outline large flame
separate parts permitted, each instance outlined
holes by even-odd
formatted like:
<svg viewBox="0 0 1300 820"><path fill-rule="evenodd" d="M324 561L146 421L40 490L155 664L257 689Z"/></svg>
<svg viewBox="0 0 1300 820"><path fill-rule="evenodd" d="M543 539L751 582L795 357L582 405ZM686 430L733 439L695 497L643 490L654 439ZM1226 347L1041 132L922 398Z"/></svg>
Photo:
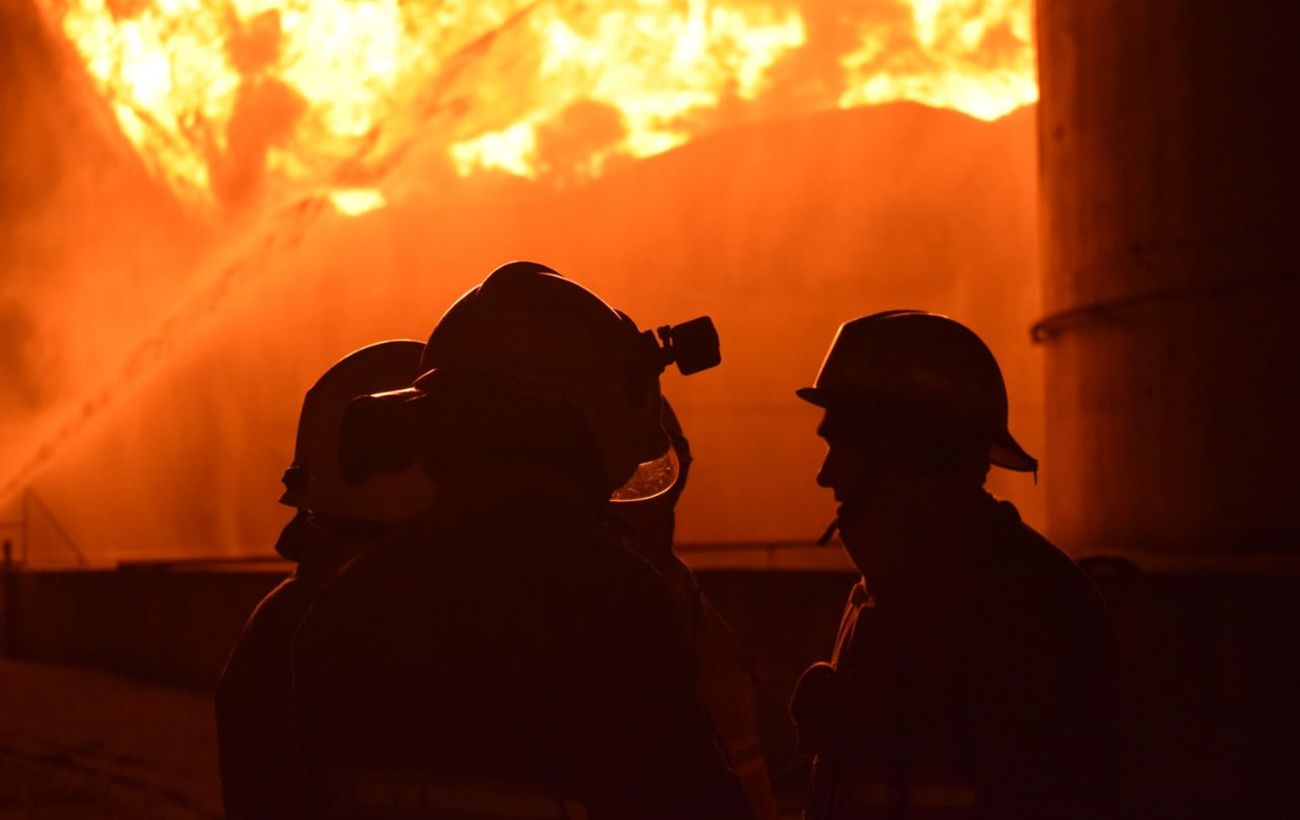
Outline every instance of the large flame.
<svg viewBox="0 0 1300 820"><path fill-rule="evenodd" d="M846 107L908 99L992 120L1036 98L1029 0L876 0L862 5L853 48L833 54L840 77L834 85L806 83L782 66L815 45L806 17L817 0L795 6L739 0L645 0L607 4L491 0L42 0L75 47L126 135L155 173L191 202L233 207L278 191L327 193L343 212L356 213L381 205L386 173L416 141L436 145L451 171L463 177L487 171L563 183L597 176L615 159L659 154L713 128L774 112L756 102L798 82L805 107Z"/></svg>
<svg viewBox="0 0 1300 820"><path fill-rule="evenodd" d="M1030 4L1024 0L911 0L910 14L886 23L864 24L860 29L862 46L840 59L849 79L839 103L845 107L907 99L935 107L957 109L980 119L993 120L1037 99Z"/></svg>
<svg viewBox="0 0 1300 820"><path fill-rule="evenodd" d="M585 18L567 18L559 7L539 8L528 20L542 56L533 83L536 96L528 111L508 126L450 146L457 169L463 175L481 168L497 168L528 177L553 169L539 155L537 142L549 132L605 132L587 147L575 170L580 176L596 175L610 155L641 157L660 153L683 143L692 137L691 112L716 108L727 94L750 101L762 90L765 72L787 51L806 42L803 21L795 11L777 13L768 9L743 10L697 0L684 4L653 2L631 3Z"/></svg>

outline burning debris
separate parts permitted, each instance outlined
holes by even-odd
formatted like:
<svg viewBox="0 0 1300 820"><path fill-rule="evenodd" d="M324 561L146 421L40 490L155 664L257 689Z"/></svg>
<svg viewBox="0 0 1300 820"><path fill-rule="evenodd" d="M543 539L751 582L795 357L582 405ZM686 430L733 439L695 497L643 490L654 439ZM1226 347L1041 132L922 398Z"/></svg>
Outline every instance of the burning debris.
<svg viewBox="0 0 1300 820"><path fill-rule="evenodd" d="M771 329L790 324L783 308L801 299L806 323L831 324L883 300L932 306L970 316L1005 362L1036 439L1039 381L1031 354L1010 352L1035 314L1032 117L1021 114L987 124L950 112L895 105L873 113L843 109L909 99L991 120L1035 99L1028 3L641 3L608 8L586 3L300 2L296 0L38 0L54 44L45 58L86 88L82 101L116 153L102 168L132 167L152 186L150 195L118 195L107 170L79 184L111 207L111 229L100 236L92 211L37 197L27 211L59 247L113 248L47 265L61 280L57 298L35 300L16 287L12 303L35 320L27 347L71 368L40 368L50 399L38 411L1 418L17 443L0 458L0 486L7 496L34 487L87 552L101 560L175 552L238 553L265 542L277 511L260 503L273 488L299 383L349 348L396 334L418 337L472 275L511 257L544 257L640 309L681 297L718 316L733 354L717 383L681 397L681 409L704 436L789 438L790 415L768 387L802 378L802 362ZM797 538L816 491L770 475L757 488L772 514L751 519L752 500L732 498L730 475L765 473L740 446L725 444L698 476L698 499L684 508L684 534L706 540ZM161 499L193 525L121 517L122 495ZM189 420L165 431L145 421L178 389ZM123 322L89 309L107 290ZM200 462L203 488L173 479ZM293 386L272 397L263 388L274 378ZM73 158L81 144L55 141ZM69 94L65 82L42 93Z"/></svg>
<svg viewBox="0 0 1300 820"><path fill-rule="evenodd" d="M182 196L198 206L241 207L266 196L339 189L346 212L380 206L390 172L416 144L430 146L443 158L443 174L462 178L485 172L566 182L596 177L613 162L656 155L713 131L769 116L909 100L993 120L1036 98L1028 0L828 3L728 2L653 0L619 4L503 1L451 3L409 0L43 0L50 18L66 32L121 128L152 168Z"/></svg>

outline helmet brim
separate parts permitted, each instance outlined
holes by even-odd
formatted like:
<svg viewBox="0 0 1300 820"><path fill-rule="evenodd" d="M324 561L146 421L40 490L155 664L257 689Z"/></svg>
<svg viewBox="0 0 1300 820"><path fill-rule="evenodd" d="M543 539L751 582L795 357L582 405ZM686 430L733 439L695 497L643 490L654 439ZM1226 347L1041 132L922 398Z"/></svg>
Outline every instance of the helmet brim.
<svg viewBox="0 0 1300 820"><path fill-rule="evenodd" d="M803 387L795 391L797 397L813 405L824 408L830 403L832 396L832 392L824 388L810 387Z"/></svg>
<svg viewBox="0 0 1300 820"><path fill-rule="evenodd" d="M990 447L990 463L1008 470L1019 472L1038 472L1038 461L1024 450L1008 431L1002 431L994 440Z"/></svg>

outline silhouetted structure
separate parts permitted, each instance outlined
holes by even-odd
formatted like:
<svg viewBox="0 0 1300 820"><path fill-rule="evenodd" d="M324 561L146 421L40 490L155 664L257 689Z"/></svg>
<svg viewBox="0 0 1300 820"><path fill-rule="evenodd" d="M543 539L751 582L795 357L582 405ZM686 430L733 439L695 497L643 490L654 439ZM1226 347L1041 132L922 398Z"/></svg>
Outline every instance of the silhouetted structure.
<svg viewBox="0 0 1300 820"><path fill-rule="evenodd" d="M414 341L388 341L362 348L333 365L306 394L299 423L294 461L284 474L285 491L279 501L299 511L285 527L275 547L280 556L297 564L296 570L261 601L249 619L217 685L215 699L223 795L227 820L287 820L300 814L302 802L301 764L294 742L292 719L290 645L294 632L324 583L347 561L374 545L390 525L414 516L429 504L431 488L424 476L413 470L399 476L380 476L352 487L344 483L337 460L339 434L346 408L356 395L405 386L416 376L423 345Z"/></svg>
<svg viewBox="0 0 1300 820"><path fill-rule="evenodd" d="M1094 588L1070 560L1022 522L1013 506L994 499L981 488L990 463L1025 472L1038 467L1007 430L1007 397L997 362L976 335L952 319L918 311L886 311L842 325L813 386L798 395L826 410L819 432L830 447L817 482L832 489L841 505L835 527L863 578L851 593L830 663L817 664L804 673L791 704L803 748L816 755L807 816L816 820L855 818L1112 818L1116 778L1114 668L1106 616Z"/></svg>
<svg viewBox="0 0 1300 820"><path fill-rule="evenodd" d="M1044 317L1034 328L1046 355L1047 454L1054 465L1046 487L1049 533L1073 555L1109 556L1095 565L1113 612L1123 671L1131 813L1142 818L1299 817L1300 725L1300 593L1300 424L1300 246L1295 237L1295 192L1300 186L1300 125L1285 101L1300 82L1292 34L1300 25L1300 7L1290 2L1229 9L1214 4L1160 0L1115 4L1073 0L1039 0L1037 17L1041 97L1039 137Z"/></svg>

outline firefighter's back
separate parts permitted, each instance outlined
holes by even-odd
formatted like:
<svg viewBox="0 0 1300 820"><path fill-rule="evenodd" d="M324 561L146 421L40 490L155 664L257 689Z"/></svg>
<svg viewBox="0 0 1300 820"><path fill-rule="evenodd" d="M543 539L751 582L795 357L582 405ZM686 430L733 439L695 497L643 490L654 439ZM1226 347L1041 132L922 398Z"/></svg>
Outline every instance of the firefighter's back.
<svg viewBox="0 0 1300 820"><path fill-rule="evenodd" d="M509 516L498 503L440 509L402 539L354 562L325 590L297 638L296 657L298 721L315 803L336 816L368 816L368 809L420 804L413 816L443 817L470 794L477 795L486 816L563 816L565 801L582 804L592 817L735 816L738 795L712 748L691 689L687 647L666 589L647 565L601 538L591 514L544 493L509 503ZM536 796L537 815L522 809Z"/></svg>

